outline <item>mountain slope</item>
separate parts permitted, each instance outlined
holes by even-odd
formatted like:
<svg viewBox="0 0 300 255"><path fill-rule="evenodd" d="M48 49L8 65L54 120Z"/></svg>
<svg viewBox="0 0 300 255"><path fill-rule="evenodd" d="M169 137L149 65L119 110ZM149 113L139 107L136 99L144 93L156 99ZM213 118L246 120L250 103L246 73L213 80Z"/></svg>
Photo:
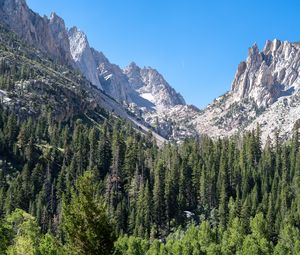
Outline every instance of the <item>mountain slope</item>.
<svg viewBox="0 0 300 255"><path fill-rule="evenodd" d="M56 120L63 121L71 119L75 116L81 116L96 124L99 121L104 121L106 114L113 114L117 117L130 121L135 128L140 132L145 133L149 132L149 128L146 123L136 119L134 115L128 113L120 104L93 85L87 80L73 70L61 65L57 65L44 54L32 47L25 44L18 39L16 35L0 25L0 101L2 106L11 110L20 116L27 115L36 116L50 112ZM160 144L166 141L157 134L153 134Z"/></svg>
<svg viewBox="0 0 300 255"><path fill-rule="evenodd" d="M68 36L70 44L70 51L77 68L82 71L82 72L89 81L93 84L100 88L102 88L97 73L97 69L95 61L90 47L86 36L82 31L79 31L75 26L68 31Z"/></svg>
<svg viewBox="0 0 300 255"><path fill-rule="evenodd" d="M289 137L298 119L300 102L299 97L300 46L296 43L283 42L278 40L267 41L264 49L260 52L256 44L249 48L249 55L246 61L240 62L230 91L218 98L200 112L196 107L186 104L182 96L173 89L158 71L149 67L141 68L134 63L123 69L109 61L103 53L90 47L86 35L77 28L67 29L63 20L54 13L49 18L40 16L29 9L24 0L0 0L0 22L13 31L23 40L45 53L57 62L79 70L91 83L104 92L96 95L105 95L113 105L110 109L118 108L119 113L129 119L128 111L137 117L142 124L146 123L167 139L178 141L186 137L207 134L213 137L221 137L234 135L261 126L263 143L277 132L282 139ZM110 97L114 99L121 104L116 104Z"/></svg>
<svg viewBox="0 0 300 255"><path fill-rule="evenodd" d="M145 98L131 86L128 77L121 68L117 65L110 63L103 53L91 48L84 33L75 27L68 30L65 26L63 19L53 13L48 17L41 17L30 9L27 5L25 0L0 0L0 23L17 34L23 41L36 48L59 64L63 64L78 70L94 85L121 104L123 106L117 105L124 108L119 112L127 112L128 108L134 114L138 114L140 121L144 118L142 113L146 110L156 111L156 107L149 98ZM176 93L170 88L163 92L169 100ZM170 92L170 95L165 94Z"/></svg>
<svg viewBox="0 0 300 255"><path fill-rule="evenodd" d="M72 64L72 59L70 53L68 39L65 27L64 21L53 13L50 18L40 16L28 8L25 0L0 0L0 20L1 24L5 25L17 34L23 40L41 50L57 60L61 63L66 64Z"/></svg>
<svg viewBox="0 0 300 255"><path fill-rule="evenodd" d="M192 123L199 133L205 133L213 137L232 135L247 130L255 129L258 124L261 129L263 143L269 136L273 136L279 132L279 137L284 139L291 136L293 128L300 115L300 96L299 92L300 80L299 74L300 70L300 47L296 44L275 40L273 41L267 41L264 48L260 53L256 43L249 50L249 54L247 60L240 63L233 82L231 90L224 95L218 98L203 111Z"/></svg>
<svg viewBox="0 0 300 255"><path fill-rule="evenodd" d="M185 101L182 96L178 93L172 88L158 71L150 67L141 68L137 66L133 61L129 66L124 69L124 72L128 78L130 84L132 88L138 92L140 96L151 102L157 109L164 108L168 108L172 107L176 105L185 105Z"/></svg>

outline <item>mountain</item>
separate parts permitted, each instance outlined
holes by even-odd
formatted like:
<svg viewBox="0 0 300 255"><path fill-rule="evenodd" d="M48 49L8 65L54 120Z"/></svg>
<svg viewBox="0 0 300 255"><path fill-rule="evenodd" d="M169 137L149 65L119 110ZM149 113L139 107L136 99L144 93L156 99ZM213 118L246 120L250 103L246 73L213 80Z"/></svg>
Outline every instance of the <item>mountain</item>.
<svg viewBox="0 0 300 255"><path fill-rule="evenodd" d="M293 129L299 118L300 110L300 94L299 92L300 80L299 74L300 70L300 48L299 44L276 40L271 41L267 41L261 53L256 44L249 48L248 57L246 61L242 61L238 66L230 91L218 98L196 117L192 122L198 133L205 133L213 137L223 136L228 136L242 132L245 130L251 130L259 126L262 134L262 141L264 142L270 137L274 137L278 132L279 138L286 139L292 135Z"/></svg>
<svg viewBox="0 0 300 255"><path fill-rule="evenodd" d="M44 54L38 50L19 39L16 35L0 25L0 105L16 114L21 118L26 118L30 116L34 118L49 113L55 120L63 122L68 121L79 116L94 125L106 119L108 115L112 115L116 118L120 118L131 123L132 127L142 133L146 134L151 130L150 126L130 113L114 99L104 93L72 68L55 63ZM153 132L153 135L159 144L165 143L165 139Z"/></svg>
<svg viewBox="0 0 300 255"><path fill-rule="evenodd" d="M42 17L28 8L25 0L0 0L0 21L2 25L4 25L13 31L29 44L33 45L57 60L63 64L71 64L72 60L70 53L67 33L65 27L64 21L55 14L51 15L50 20L46 17Z"/></svg>
<svg viewBox="0 0 300 255"><path fill-rule="evenodd" d="M92 83L100 88L107 94L115 99L127 109L131 112L151 125L160 134L169 139L177 140L186 136L194 135L194 132L191 132L185 128L182 129L181 125L182 117L171 121L166 115L172 115L173 119L177 112L176 107L182 109L186 104L182 96L173 89L158 71L150 67L141 68L133 62L123 69L117 65L110 62L104 54L89 46L88 40L85 34L74 27L69 30L68 34L71 47L71 54L76 65L81 71ZM173 130L180 130L180 135ZM194 106L192 109L196 109ZM178 115L182 115L180 112Z"/></svg>
<svg viewBox="0 0 300 255"><path fill-rule="evenodd" d="M0 254L102 254L145 254L149 255L192 254L300 254L300 145L298 131L285 143L275 141L275 146L262 146L261 137L264 143L270 134L278 133L282 139L292 135L292 128L297 127L300 105L299 84L300 46L296 43L269 41L261 52L255 43L249 50L248 60L239 63L231 90L201 111L191 105L187 105L181 95L174 90L157 70L149 67L142 68L133 63L123 69L109 61L102 52L91 48L84 33L75 27L66 29L63 20L54 13L49 17L41 18L27 7L25 1L11 0L0 0L0 84ZM225 139L211 139L221 136L231 136L242 131L244 136ZM168 143L160 134L181 144ZM260 126L261 132L246 132ZM184 139L191 136L196 139Z"/></svg>
<svg viewBox="0 0 300 255"><path fill-rule="evenodd" d="M107 59L103 53L96 50L92 49L93 56L96 63L98 76L103 87L104 92L116 99L120 103L126 107L132 102L134 97L136 93L130 86L127 78L123 73L121 68L117 65L112 63Z"/></svg>
<svg viewBox="0 0 300 255"><path fill-rule="evenodd" d="M70 51L77 68L81 71L90 82L100 88L102 88L99 78L97 74L97 68L89 43L85 34L76 27L72 27L68 32L68 36L70 44Z"/></svg>
<svg viewBox="0 0 300 255"><path fill-rule="evenodd" d="M236 135L259 126L262 134L262 141L266 142L268 138L278 134L281 139L285 139L291 136L300 112L299 85L300 47L298 43L291 43L278 40L268 41L261 52L256 44L249 48L247 61L242 61L238 66L231 88L228 92L214 100L211 104L201 111L194 106L186 104L182 96L176 92L158 71L150 67L140 67L133 62L123 69L109 60L102 52L91 47L84 32L75 27L70 29L66 28L63 19L53 13L48 17L42 17L29 9L24 0L0 0L0 22L7 28L13 31L22 39L48 56L57 63L76 69L89 81L98 88L98 92L117 101L122 113L127 118L132 115L143 125L149 126L159 134L170 140L179 141L187 137L193 137L206 134L212 137L222 137Z"/></svg>
<svg viewBox="0 0 300 255"><path fill-rule="evenodd" d="M185 105L185 101L182 96L178 93L171 87L160 73L156 70L150 67L141 68L137 66L133 61L129 66L124 69L124 72L128 78L130 84L132 88L138 92L140 96L151 102L158 110L162 108L168 108L172 107L176 105Z"/></svg>
<svg viewBox="0 0 300 255"><path fill-rule="evenodd" d="M184 103L183 98L172 89L158 72L150 68L146 68L142 69L137 67L140 71L139 79L142 84L138 89L130 80L130 69L123 70L118 65L110 63L103 53L96 50L90 47L87 36L82 31L75 27L70 29L66 28L63 19L53 12L49 18L40 16L28 7L25 0L0 0L0 23L8 29L14 32L24 41L33 47L38 49L53 61L58 63L80 71L84 77L88 80L107 96L111 97L121 104L117 108L123 108L121 113L129 111L133 114L138 115L141 125L149 123L144 123L144 113L155 113L164 106L167 110L174 105ZM167 132L164 136L168 137Z"/></svg>
<svg viewBox="0 0 300 255"><path fill-rule="evenodd" d="M182 104L175 105L169 109L165 108L161 111L150 114L145 114L145 120L154 126L158 126L157 130L161 133L176 141L181 140L188 136L197 136L206 134L214 138L231 136L241 134L246 131L255 130L258 126L260 129L262 142L264 143L268 140L277 136L282 140L285 140L292 136L294 128L298 126L300 113L300 94L299 90L300 84L300 47L299 43L291 43L275 39L272 41L267 41L261 52L256 44L249 48L247 60L241 62L238 66L230 91L219 97L201 111L194 107Z"/></svg>
<svg viewBox="0 0 300 255"><path fill-rule="evenodd" d="M68 33L71 47L71 54L77 66L88 79L95 85L102 88L104 92L116 99L120 103L131 108L137 106L139 110L145 111L145 109L155 111L164 108L169 108L176 105L184 105L185 103L184 98L172 88L158 71L150 67L140 68L133 62L123 70L118 65L111 63L105 55L93 48L90 48L86 35L75 27L70 29Z"/></svg>

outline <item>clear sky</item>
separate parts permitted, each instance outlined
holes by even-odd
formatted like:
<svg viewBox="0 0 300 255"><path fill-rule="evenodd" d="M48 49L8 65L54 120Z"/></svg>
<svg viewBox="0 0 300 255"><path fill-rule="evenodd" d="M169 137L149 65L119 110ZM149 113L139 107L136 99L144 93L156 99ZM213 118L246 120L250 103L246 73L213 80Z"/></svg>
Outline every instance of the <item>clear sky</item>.
<svg viewBox="0 0 300 255"><path fill-rule="evenodd" d="M54 11L65 20L67 27L77 26L87 34L91 46L103 52L113 62L123 67L133 60L140 66L150 66L157 69L176 90L182 94L188 103L203 108L215 98L229 90L238 64L247 57L248 48L256 41L261 49L266 40L275 38L291 41L300 41L300 2L295 0L165 0L61 0L27 0L29 7L42 15L48 15Z"/></svg>

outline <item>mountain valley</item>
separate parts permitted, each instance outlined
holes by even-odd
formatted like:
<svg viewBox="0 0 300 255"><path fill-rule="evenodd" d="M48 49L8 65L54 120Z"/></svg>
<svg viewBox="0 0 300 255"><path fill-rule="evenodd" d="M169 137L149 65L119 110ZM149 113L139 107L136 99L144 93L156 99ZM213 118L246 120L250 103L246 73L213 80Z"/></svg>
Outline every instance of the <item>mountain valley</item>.
<svg viewBox="0 0 300 255"><path fill-rule="evenodd" d="M0 254L7 255L243 255L271 255L300 254L300 135L299 131L300 101L300 44L277 40L267 41L261 51L256 43L249 48L247 59L239 64L229 91L218 97L203 110L189 104L155 68L138 66L134 61L123 68L109 60L104 53L90 45L87 35L76 26L67 28L63 19L55 13L43 17L29 8L25 0L0 0Z"/></svg>

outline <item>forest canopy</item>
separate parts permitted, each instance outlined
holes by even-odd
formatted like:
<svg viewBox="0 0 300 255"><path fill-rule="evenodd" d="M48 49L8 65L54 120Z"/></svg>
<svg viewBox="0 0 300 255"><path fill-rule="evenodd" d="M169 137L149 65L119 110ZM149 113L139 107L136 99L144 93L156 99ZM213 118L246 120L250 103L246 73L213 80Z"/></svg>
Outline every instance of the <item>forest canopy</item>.
<svg viewBox="0 0 300 255"><path fill-rule="evenodd" d="M66 122L57 122L48 111L36 118L20 118L8 111L0 108L0 244L1 254L186 254L300 254L300 206L300 166L299 135L296 127L292 140L283 144L277 139L272 144L269 140L262 148L259 129L247 133L242 137L213 140L205 136L195 139L187 139L180 145L165 144L162 148L158 148L151 134L142 135L129 124L108 114L103 122L96 125L79 116Z"/></svg>

